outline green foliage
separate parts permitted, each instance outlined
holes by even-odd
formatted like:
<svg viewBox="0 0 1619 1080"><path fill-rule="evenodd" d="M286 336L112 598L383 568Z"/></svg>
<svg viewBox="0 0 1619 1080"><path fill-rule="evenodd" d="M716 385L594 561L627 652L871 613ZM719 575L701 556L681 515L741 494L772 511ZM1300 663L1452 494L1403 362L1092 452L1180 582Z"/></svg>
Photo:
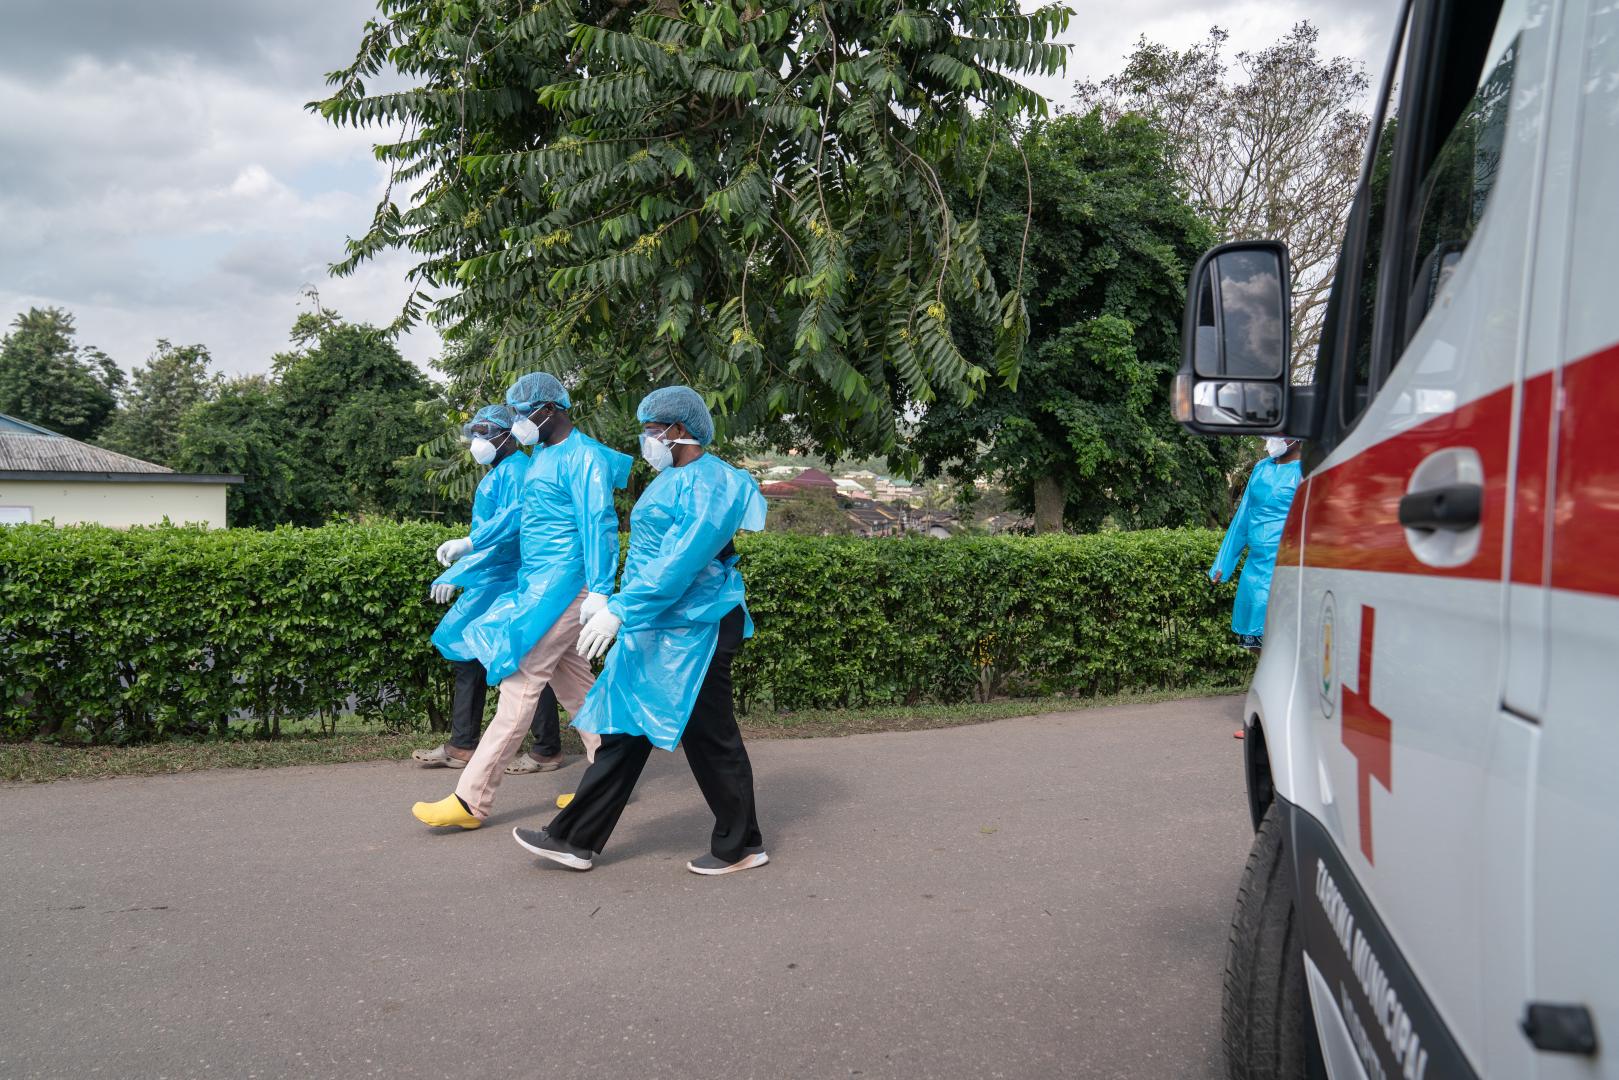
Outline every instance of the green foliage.
<svg viewBox="0 0 1619 1080"><path fill-rule="evenodd" d="M842 535L851 533L850 520L840 506L836 495L826 491L809 490L788 498L774 498L770 500L767 528L771 531L815 536Z"/></svg>
<svg viewBox="0 0 1619 1080"><path fill-rule="evenodd" d="M568 377L579 398L630 403L646 388L679 381L703 388L734 434L762 430L833 453L896 450L896 423L914 403L968 399L995 375L1014 377L1025 329L1021 304L1002 296L981 252L976 223L956 216L946 192L972 179L960 171L997 119L1045 108L1017 78L1059 71L1066 51L1051 40L1068 24L1069 9L1053 4L1025 13L1011 0L886 0L833 4L818 0L724 0L696 5L667 0L545 0L516 7L501 0L383 0L351 66L330 76L333 96L312 106L339 126L398 125L404 135L376 152L415 193L404 208L385 195L368 232L350 243L340 274L391 248L413 253L418 287L401 318L431 314L442 326L487 325L497 334L499 369L510 375L540 366ZM959 352L951 332L951 309L973 313L994 334L994 353L971 361ZM398 92L370 93L366 81L385 73L410 84Z"/></svg>
<svg viewBox="0 0 1619 1080"><path fill-rule="evenodd" d="M1197 529L1069 536L875 540L795 537L768 533L739 542L757 634L735 661L737 692L744 702L789 709L989 698L995 694L1091 694L1242 681L1250 663L1228 630L1233 586L1211 587L1203 573L1219 546L1219 534Z"/></svg>
<svg viewBox="0 0 1619 1080"><path fill-rule="evenodd" d="M333 525L321 529L229 530L23 526L0 529L0 739L48 737L130 743L164 736L221 734L246 727L273 735L284 718L332 717L353 700L365 715L404 724L425 714L438 727L449 698L449 668L430 646L429 634L444 609L426 602L425 585L437 572L432 552L449 530L429 525ZM757 634L736 660L736 689L744 707L789 709L985 699L995 694L1087 694L1237 682L1250 664L1227 630L1233 586L1210 587L1203 576L1220 536L1198 530L1029 538L867 540L765 534L738 538Z"/></svg>
<svg viewBox="0 0 1619 1080"><path fill-rule="evenodd" d="M1001 477L1020 506L1036 511L1037 527L1091 530L1108 521L1130 528L1213 523L1226 512L1223 478L1233 452L1229 443L1186 435L1169 417L1168 387L1180 359L1180 325L1189 266L1214 238L1179 192L1167 164L1163 136L1140 117L1128 116L1109 124L1096 112L1038 123L997 147L986 163L982 221L985 248L997 274L1011 276L1027 251L1022 280L1031 333L1017 385L991 387L973 403L940 402L926 411L915 442L928 472L946 471L961 483L984 475ZM967 327L967 355L984 356L993 346L982 328ZM1032 182L1032 224L1027 216Z"/></svg>
<svg viewBox="0 0 1619 1080"><path fill-rule="evenodd" d="M445 530L425 525L344 526L317 529L237 530L14 527L0 530L0 738L57 734L103 742L137 742L163 736L223 734L234 716L251 713L261 734L273 734L283 718L333 717L354 698L361 712L385 718L436 713L445 700L448 666L438 659L427 638L443 609L426 602L425 585L437 571L432 554Z"/></svg>
<svg viewBox="0 0 1619 1080"><path fill-rule="evenodd" d="M195 402L180 419L173 465L187 471L241 473L247 482L231 491L228 506L231 524L264 528L287 523L312 526L343 517L380 516L399 518L441 515L447 504L440 487L410 456L444 424L443 418L424 405L433 389L419 371L399 354L388 331L346 321L328 310L300 315L291 330L294 348L273 358L273 376L240 378L220 383L211 395ZM449 520L465 516L471 488L466 497L448 500Z"/></svg>
<svg viewBox="0 0 1619 1080"><path fill-rule="evenodd" d="M33 308L13 319L11 332L0 338L0 412L73 438L90 439L116 407L116 395L124 383L123 373L103 351L75 344L74 319L69 312L56 308Z"/></svg>
<svg viewBox="0 0 1619 1080"><path fill-rule="evenodd" d="M435 427L417 411L416 404L430 393L428 383L418 370L399 354L389 333L371 326L349 323L330 311L300 314L291 332L295 348L274 357L279 413L294 461L292 523L314 526L344 514L372 513L394 516L431 513L439 508L435 490L396 465L432 435Z"/></svg>
<svg viewBox="0 0 1619 1080"><path fill-rule="evenodd" d="M460 328L460 332L445 339L442 353L431 362L432 366L445 377L444 399L467 416L458 418L457 424L463 423L479 408L487 404L504 402L506 391L513 380L498 370L496 354L499 339L487 325L472 323Z"/></svg>
<svg viewBox="0 0 1619 1080"><path fill-rule="evenodd" d="M182 418L174 466L182 471L241 474L245 482L228 488L227 511L229 523L237 527L270 528L289 520L293 511L293 478L298 464L286 437L275 384L263 376L251 376L224 381L210 400L197 402Z"/></svg>
<svg viewBox="0 0 1619 1080"><path fill-rule="evenodd" d="M134 369L131 386L115 414L95 441L109 449L173 468L179 451L180 427L187 411L200 402L208 400L216 391L220 380L209 375L210 354L204 345L176 346L161 338L145 366Z"/></svg>

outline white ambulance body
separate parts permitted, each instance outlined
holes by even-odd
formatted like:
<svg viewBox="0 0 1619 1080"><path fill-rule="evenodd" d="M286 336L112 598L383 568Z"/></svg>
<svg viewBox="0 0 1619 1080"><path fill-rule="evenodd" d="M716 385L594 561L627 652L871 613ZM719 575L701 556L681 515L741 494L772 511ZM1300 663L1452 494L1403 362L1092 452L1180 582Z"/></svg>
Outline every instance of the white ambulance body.
<svg viewBox="0 0 1619 1080"><path fill-rule="evenodd" d="M1239 243L1211 251L1194 274L1176 417L1201 433L1290 434L1306 439L1305 469L1277 560L1261 659L1246 705L1245 751L1256 838L1235 916L1226 991L1227 1066L1232 1077L1619 1079L1619 0L1411 0L1402 16L1313 374L1287 373L1287 265L1281 245Z"/></svg>

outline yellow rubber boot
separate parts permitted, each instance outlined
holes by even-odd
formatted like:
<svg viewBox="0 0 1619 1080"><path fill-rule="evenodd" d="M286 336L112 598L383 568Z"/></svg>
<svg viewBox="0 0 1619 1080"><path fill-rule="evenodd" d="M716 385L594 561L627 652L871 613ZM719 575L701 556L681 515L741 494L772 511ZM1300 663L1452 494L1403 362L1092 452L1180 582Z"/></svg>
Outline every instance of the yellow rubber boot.
<svg viewBox="0 0 1619 1080"><path fill-rule="evenodd" d="M412 812L417 819L430 826L439 827L448 827L453 826L468 830L475 829L481 826L482 821L466 811L458 797L453 793L446 798L437 802L418 802L413 805Z"/></svg>
<svg viewBox="0 0 1619 1080"><path fill-rule="evenodd" d="M574 797L574 793L564 793L556 797L556 806L560 809L566 808L572 801Z"/></svg>

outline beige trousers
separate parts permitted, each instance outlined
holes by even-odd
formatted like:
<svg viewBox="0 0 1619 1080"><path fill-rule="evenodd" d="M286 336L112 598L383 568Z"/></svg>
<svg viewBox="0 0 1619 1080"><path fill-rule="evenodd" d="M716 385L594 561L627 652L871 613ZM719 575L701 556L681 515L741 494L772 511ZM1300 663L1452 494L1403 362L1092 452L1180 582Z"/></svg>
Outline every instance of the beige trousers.
<svg viewBox="0 0 1619 1080"><path fill-rule="evenodd" d="M514 673L500 682L497 711L480 739L476 751L462 773L455 792L478 818L485 819L492 811L495 795L506 765L515 757L546 685L550 685L560 704L575 717L595 679L589 662L574 650L580 630L579 610L586 593L582 590L542 639L525 656Z"/></svg>

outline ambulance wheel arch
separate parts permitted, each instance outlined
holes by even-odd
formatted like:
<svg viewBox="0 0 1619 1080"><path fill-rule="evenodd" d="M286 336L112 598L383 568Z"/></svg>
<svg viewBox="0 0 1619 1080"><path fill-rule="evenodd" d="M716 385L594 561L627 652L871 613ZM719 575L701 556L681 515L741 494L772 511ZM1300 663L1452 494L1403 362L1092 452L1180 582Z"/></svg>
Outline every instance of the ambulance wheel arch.
<svg viewBox="0 0 1619 1080"><path fill-rule="evenodd" d="M1244 768L1251 820L1256 833L1260 829L1267 812L1275 800L1276 790L1264 727L1257 714L1250 714L1245 730L1244 749Z"/></svg>

